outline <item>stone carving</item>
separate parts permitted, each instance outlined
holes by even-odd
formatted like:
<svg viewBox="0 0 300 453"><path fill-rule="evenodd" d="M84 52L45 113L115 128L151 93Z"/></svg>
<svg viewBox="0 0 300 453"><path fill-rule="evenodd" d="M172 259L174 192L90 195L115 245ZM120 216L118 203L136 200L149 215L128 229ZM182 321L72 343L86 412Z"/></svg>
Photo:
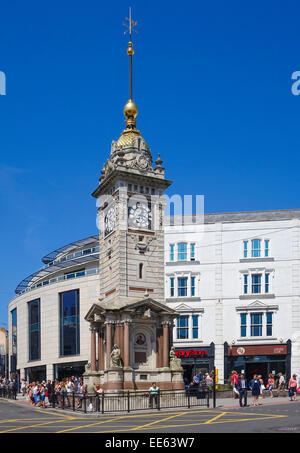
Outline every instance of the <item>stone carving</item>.
<svg viewBox="0 0 300 453"><path fill-rule="evenodd" d="M173 346L172 345L169 356L170 360L170 369L173 371L182 371L181 360L176 354L175 351L175 347Z"/></svg>
<svg viewBox="0 0 300 453"><path fill-rule="evenodd" d="M111 353L110 358L111 356L110 366L114 368L118 368L122 366L121 359L121 355L120 350L117 344L115 344Z"/></svg>
<svg viewBox="0 0 300 453"><path fill-rule="evenodd" d="M87 372L91 371L91 364L89 361L85 366L85 372Z"/></svg>

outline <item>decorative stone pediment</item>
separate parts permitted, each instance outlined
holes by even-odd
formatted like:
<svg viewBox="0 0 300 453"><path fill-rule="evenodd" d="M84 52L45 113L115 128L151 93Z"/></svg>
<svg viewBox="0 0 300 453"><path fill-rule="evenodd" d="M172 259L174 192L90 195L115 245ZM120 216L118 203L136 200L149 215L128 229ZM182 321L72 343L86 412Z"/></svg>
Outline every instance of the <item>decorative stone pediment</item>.
<svg viewBox="0 0 300 453"><path fill-rule="evenodd" d="M236 307L236 310L239 311L250 311L261 310L265 311L270 310L278 310L278 305L270 305L263 302L259 300L256 300L247 305Z"/></svg>

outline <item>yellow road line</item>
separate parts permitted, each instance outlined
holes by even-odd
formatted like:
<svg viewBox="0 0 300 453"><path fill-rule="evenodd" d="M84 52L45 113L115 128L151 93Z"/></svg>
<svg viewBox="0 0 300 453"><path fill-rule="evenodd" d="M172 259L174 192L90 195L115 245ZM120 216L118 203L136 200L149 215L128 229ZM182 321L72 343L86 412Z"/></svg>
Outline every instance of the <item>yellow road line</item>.
<svg viewBox="0 0 300 453"><path fill-rule="evenodd" d="M157 420L153 422L143 425L136 427L130 430L132 431L142 429L142 428L150 426L154 424L161 423L170 419L172 419L186 414L188 412L184 412L182 413L176 414L163 419Z"/></svg>
<svg viewBox="0 0 300 453"><path fill-rule="evenodd" d="M156 429L175 428L181 427L196 426L207 424L205 423L198 422L196 423L181 424L171 425L158 425L150 427L146 428L150 430ZM277 418L278 416L274 417L260 417L254 418L238 419L222 420L213 422L212 424L224 424L232 422L246 421L257 420L263 420L273 418ZM95 433L102 433L121 432L125 432L123 431L125 430L122 429L118 430L114 430L98 431ZM281 418L286 418L289 416L283 415L282 414ZM132 431L135 429L132 429L128 431Z"/></svg>
<svg viewBox="0 0 300 453"><path fill-rule="evenodd" d="M28 426L27 425L25 426L16 428L3 431L0 431L0 433L5 433L13 431L17 431L18 430L32 428L39 427L51 424L52 423L57 423L62 421L60 420L52 420L52 421L44 423L37 424Z"/></svg>
<svg viewBox="0 0 300 453"><path fill-rule="evenodd" d="M63 433L69 431L77 430L78 429L87 428L89 427L98 425L103 424L110 422L111 422L125 418L127 418L127 416L121 416L119 417L114 417L114 418L103 421L98 422L94 423L91 423L87 425L83 425L71 428L66 430L58 431L56 432L59 433Z"/></svg>
<svg viewBox="0 0 300 453"><path fill-rule="evenodd" d="M213 418L208 420L202 424L209 424L213 422L223 416L227 414L227 412L223 412L219 414Z"/></svg>

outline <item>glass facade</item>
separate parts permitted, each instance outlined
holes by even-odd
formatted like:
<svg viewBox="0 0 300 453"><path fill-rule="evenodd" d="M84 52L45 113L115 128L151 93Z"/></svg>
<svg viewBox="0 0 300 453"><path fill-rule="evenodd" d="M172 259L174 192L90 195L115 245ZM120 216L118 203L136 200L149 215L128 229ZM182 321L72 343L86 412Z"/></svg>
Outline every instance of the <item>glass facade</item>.
<svg viewBox="0 0 300 453"><path fill-rule="evenodd" d="M40 360L40 345L41 341L40 336L40 299L36 299L28 303L28 314L29 336L29 360Z"/></svg>
<svg viewBox="0 0 300 453"><path fill-rule="evenodd" d="M60 294L60 355L63 356L75 355L80 354L80 343L79 320L79 290L73 290L61 293Z"/></svg>
<svg viewBox="0 0 300 453"><path fill-rule="evenodd" d="M10 371L12 372L16 372L17 358L17 310L15 307L15 309L11 311L11 316L12 336L12 354L10 358Z"/></svg>

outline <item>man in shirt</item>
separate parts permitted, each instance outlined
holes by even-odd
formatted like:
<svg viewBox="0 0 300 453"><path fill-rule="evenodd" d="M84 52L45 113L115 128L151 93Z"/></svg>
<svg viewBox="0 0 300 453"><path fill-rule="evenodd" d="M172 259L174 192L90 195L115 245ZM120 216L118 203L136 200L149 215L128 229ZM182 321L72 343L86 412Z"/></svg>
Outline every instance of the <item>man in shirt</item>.
<svg viewBox="0 0 300 453"><path fill-rule="evenodd" d="M159 387L155 384L157 383L153 382L151 387L149 389L149 407L153 408L153 399L155 400L156 408L158 407L158 397Z"/></svg>
<svg viewBox="0 0 300 453"><path fill-rule="evenodd" d="M279 390L284 390L285 384L285 379L282 373L280 373L282 372L278 373L279 380L278 385L278 390L281 391Z"/></svg>
<svg viewBox="0 0 300 453"><path fill-rule="evenodd" d="M246 407L247 405L247 394L248 384L247 379L246 379L244 374L241 374L237 382L237 386L236 387L239 393L239 401L240 407ZM244 404L242 404L242 400L244 399Z"/></svg>

